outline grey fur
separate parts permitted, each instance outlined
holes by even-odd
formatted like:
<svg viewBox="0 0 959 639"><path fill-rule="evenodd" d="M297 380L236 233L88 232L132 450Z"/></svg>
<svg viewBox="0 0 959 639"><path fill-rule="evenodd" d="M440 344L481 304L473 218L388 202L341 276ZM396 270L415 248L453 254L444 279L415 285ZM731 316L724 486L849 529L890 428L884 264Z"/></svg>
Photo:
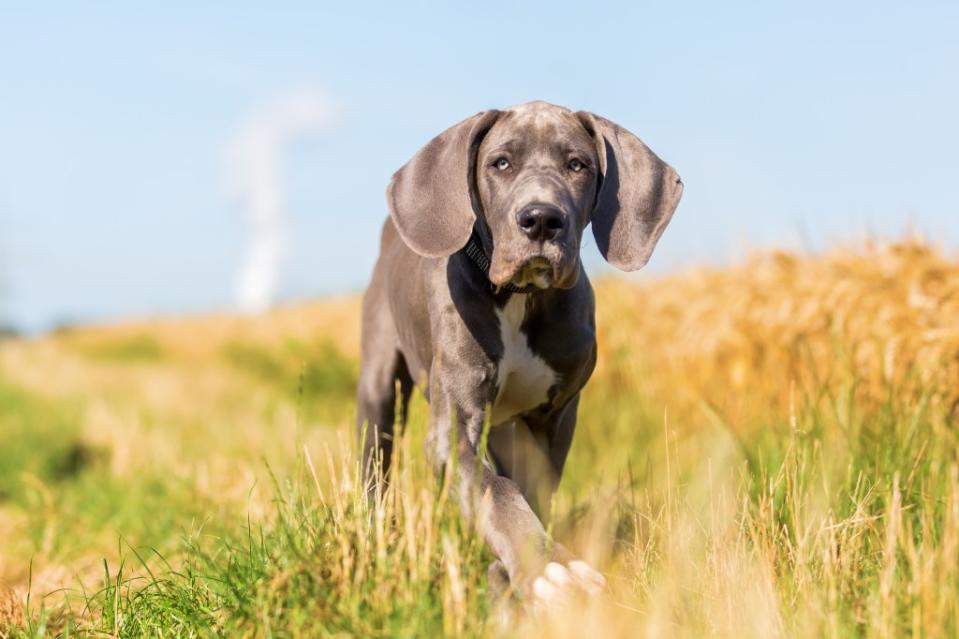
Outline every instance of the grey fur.
<svg viewBox="0 0 959 639"><path fill-rule="evenodd" d="M543 525L566 460L575 427L579 394L596 364L594 294L578 257L582 234L590 221L603 256L616 267L633 271L645 264L680 199L683 187L676 173L633 135L604 118L535 101L500 111L484 111L439 134L395 174L387 193L391 212L382 232L380 254L363 304L362 359L357 421L367 481L388 470L395 422L396 390L399 386L403 414L415 382L419 382L431 405L428 451L438 471L457 459L454 486L464 514L473 519L498 560L489 574L507 576L517 592L525 596L547 562L570 559L564 548L549 541ZM488 275L462 250L474 231L490 260ZM501 413L490 431L488 458L480 459L480 441L489 405ZM524 296L502 289L508 283L542 288ZM523 210L539 225L521 228Z"/></svg>

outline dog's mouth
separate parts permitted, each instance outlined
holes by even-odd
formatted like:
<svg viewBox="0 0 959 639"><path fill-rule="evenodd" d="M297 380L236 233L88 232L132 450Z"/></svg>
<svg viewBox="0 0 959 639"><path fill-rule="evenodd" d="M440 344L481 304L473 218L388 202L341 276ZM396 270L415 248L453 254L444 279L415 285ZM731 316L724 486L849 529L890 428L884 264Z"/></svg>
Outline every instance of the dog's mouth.
<svg viewBox="0 0 959 639"><path fill-rule="evenodd" d="M524 263L517 271L511 279L510 283L517 287L523 288L529 286L534 286L540 289L548 289L553 283L555 278L554 273L554 267L548 259L542 256L538 256L531 259Z"/></svg>
<svg viewBox="0 0 959 639"><path fill-rule="evenodd" d="M540 251L530 254L525 246L513 247L508 244L494 249L488 274L490 280L497 288L508 284L516 288L544 290L558 288L564 289L572 287L577 280L578 270L575 255L559 246L547 246Z"/></svg>

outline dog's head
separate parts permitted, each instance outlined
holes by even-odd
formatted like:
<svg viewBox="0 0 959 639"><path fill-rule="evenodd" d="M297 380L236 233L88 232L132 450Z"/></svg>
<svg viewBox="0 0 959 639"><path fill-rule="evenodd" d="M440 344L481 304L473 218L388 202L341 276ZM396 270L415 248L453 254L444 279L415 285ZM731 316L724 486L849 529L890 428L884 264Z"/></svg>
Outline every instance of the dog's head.
<svg viewBox="0 0 959 639"><path fill-rule="evenodd" d="M611 122L588 112L575 112L542 102L533 102L501 111L484 111L454 126L434 138L394 175L387 192L391 216L403 240L414 251L429 258L449 255L464 247L475 226L486 249L491 255L489 277L492 284L568 288L575 284L579 273L579 247L583 231L590 222L601 253L608 262L627 272L643 267L678 204L683 188L677 173L632 134Z"/></svg>

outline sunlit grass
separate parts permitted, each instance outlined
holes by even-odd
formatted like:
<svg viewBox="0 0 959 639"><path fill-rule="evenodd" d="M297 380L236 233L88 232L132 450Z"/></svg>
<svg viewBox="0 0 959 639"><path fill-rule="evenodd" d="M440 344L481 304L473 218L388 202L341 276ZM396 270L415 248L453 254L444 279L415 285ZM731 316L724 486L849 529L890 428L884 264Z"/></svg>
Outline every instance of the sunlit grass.
<svg viewBox="0 0 959 639"><path fill-rule="evenodd" d="M143 635L567 636L754 637L793 636L957 636L959 628L959 266L921 243L907 242L805 257L782 253L762 254L726 270L703 270L636 284L609 280L598 285L600 363L581 404L578 431L550 525L556 538L607 572L610 592L595 601L572 603L546 616L519 614L503 625L504 611L486 596L486 568L492 558L451 502L446 484L428 469L422 454L427 407L416 399L388 492L373 510L358 484L351 443L358 326L355 300L285 309L263 319L207 318L72 331L35 342L10 342L0 347L0 435L12 444L0 448L0 635L76 634Z"/></svg>

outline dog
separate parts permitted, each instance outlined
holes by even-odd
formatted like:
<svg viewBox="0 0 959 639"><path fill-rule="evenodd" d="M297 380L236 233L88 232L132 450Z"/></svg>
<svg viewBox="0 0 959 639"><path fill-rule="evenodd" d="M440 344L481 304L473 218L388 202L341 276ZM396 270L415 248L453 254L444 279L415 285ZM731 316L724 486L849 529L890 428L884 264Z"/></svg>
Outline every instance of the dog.
<svg viewBox="0 0 959 639"><path fill-rule="evenodd" d="M380 251L362 306L361 368L357 396L357 425L367 486L375 493L388 473L395 427L403 424L414 382L419 383L429 403L428 455L438 471L454 472L451 484L464 515L473 521L497 559L489 568L490 585L510 586L523 601L548 601L567 592L600 593L605 583L602 574L551 540L543 527L572 442L580 393L594 369L596 358L594 295L578 254L584 231L589 224L603 258L622 271L635 271L645 265L680 201L684 185L675 171L629 131L597 115L538 101L500 110L482 111L437 135L394 174L387 190L389 216L382 229Z"/></svg>

